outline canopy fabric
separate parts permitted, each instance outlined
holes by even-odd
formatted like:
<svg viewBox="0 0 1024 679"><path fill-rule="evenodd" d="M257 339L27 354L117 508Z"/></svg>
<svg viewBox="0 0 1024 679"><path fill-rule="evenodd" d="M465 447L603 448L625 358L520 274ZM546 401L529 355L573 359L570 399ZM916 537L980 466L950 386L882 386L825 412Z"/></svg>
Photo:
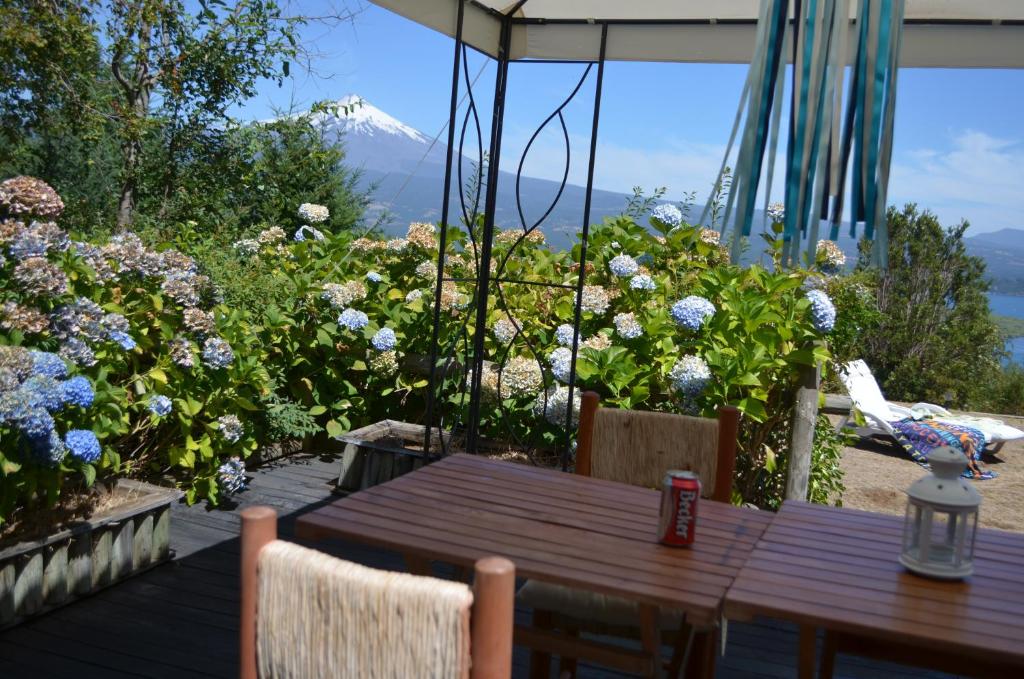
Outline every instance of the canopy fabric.
<svg viewBox="0 0 1024 679"><path fill-rule="evenodd" d="M527 0L513 15L510 56L514 59L564 59L597 60L600 46L601 23L609 23L606 58L610 60L721 63L750 63L753 56L760 0L646 0L630 2L619 0ZM1024 68L1024 1L1012 0L907 0L900 67ZM470 0L466 5L463 40L480 51L496 57L500 35L500 15L519 4L510 0ZM405 17L450 36L455 36L457 0L370 0ZM850 21L857 16L858 2L850 2ZM856 36L851 33L847 44L854 44Z"/></svg>

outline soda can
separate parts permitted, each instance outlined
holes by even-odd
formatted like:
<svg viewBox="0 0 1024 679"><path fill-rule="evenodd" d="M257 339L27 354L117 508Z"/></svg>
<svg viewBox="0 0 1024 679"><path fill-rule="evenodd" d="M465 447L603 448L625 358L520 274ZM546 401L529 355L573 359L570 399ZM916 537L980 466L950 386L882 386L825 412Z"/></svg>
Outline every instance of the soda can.
<svg viewBox="0 0 1024 679"><path fill-rule="evenodd" d="M671 470L666 473L662 485L662 498L659 517L659 541L663 544L674 546L688 546L694 544L698 503L701 491L701 484L698 475L690 471Z"/></svg>

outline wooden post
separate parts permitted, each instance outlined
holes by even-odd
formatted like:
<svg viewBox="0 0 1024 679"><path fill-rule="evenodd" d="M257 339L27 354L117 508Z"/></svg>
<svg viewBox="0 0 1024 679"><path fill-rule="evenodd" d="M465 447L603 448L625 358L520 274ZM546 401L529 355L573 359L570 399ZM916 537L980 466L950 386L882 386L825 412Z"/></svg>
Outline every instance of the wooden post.
<svg viewBox="0 0 1024 679"><path fill-rule="evenodd" d="M785 499L806 501L808 495L809 477L815 428L818 410L818 389L820 372L818 366L804 366L800 373L800 384L797 391L793 414L793 421L788 459Z"/></svg>
<svg viewBox="0 0 1024 679"><path fill-rule="evenodd" d="M582 394L580 415L579 419L575 465L575 474L586 476L591 476L591 460L594 424L597 409L599 408L600 398L596 392L587 391Z"/></svg>
<svg viewBox="0 0 1024 679"><path fill-rule="evenodd" d="M257 569L259 552L267 544L277 538L277 514L272 508L264 506L254 506L241 511L241 603L240 626L240 679L256 679L258 675L256 644L257 609L258 597L258 580Z"/></svg>
<svg viewBox="0 0 1024 679"><path fill-rule="evenodd" d="M711 499L721 502L730 503L732 499L732 488L735 471L737 445L740 415L739 410L733 406L721 406L718 411L719 436L717 451L717 463L714 490Z"/></svg>
<svg viewBox="0 0 1024 679"><path fill-rule="evenodd" d="M513 622L515 603L515 566L511 561L498 557L488 557L475 562L474 603L471 616L471 679L509 679L511 675L513 642Z"/></svg>

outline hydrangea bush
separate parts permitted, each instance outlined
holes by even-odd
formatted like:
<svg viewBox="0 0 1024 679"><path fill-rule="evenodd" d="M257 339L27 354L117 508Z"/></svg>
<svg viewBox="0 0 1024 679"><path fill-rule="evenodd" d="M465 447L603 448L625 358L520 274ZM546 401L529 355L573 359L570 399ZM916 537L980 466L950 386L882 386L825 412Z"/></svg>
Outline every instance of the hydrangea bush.
<svg viewBox="0 0 1024 679"><path fill-rule="evenodd" d="M0 491L0 520L9 518L17 508L57 502L62 488L82 491L99 476L172 474L184 486L191 501L203 497L216 501L220 489L215 475L223 457L246 455L257 447L252 433L229 442L216 437L217 418L226 413L244 416L258 409L254 402L266 387L266 372L259 363L259 350L250 351L256 340L237 316L217 304L217 291L189 257L170 248L149 249L131 232L120 233L103 243L78 242L54 221L60 216L60 198L41 181L22 177L0 183L0 329L0 345L4 358L0 373Z"/></svg>
<svg viewBox="0 0 1024 679"><path fill-rule="evenodd" d="M3 292L0 296L1 343L15 352L37 350L32 361L0 366L0 393L20 393L19 400L2 402L9 411L30 400L42 425L1 413L3 483L8 504L1 512L53 495L65 483L88 484L97 474L174 475L192 501L238 491L245 487L244 460L263 441L286 434L273 414L287 411L299 437L319 432L332 437L383 418L422 420L436 299L439 305L439 340L445 356L456 356L473 332L472 284L478 253L463 229L448 228L445 278L437 284L438 226L415 222L401 239L318 231L330 216L314 204L299 207L297 227L268 226L230 249L238 272L252 271L269 292L259 309L221 303L218 291L190 257L169 246L147 247L130 232L101 243L78 243L54 223L60 198L20 180L17 186L0 185ZM844 309L831 304L828 291L843 277L826 276L823 286L806 271L732 266L716 232L688 225L676 206L658 205L645 226L631 217L610 218L590 231L575 369L573 425L582 390L596 390L605 406L713 415L720 405L733 404L743 412L736 499L770 506L779 500L794 386L801 368L829 358L829 332L845 333ZM552 450L563 444L569 404L579 244L567 252L552 249L539 231L508 229L495 234L491 274L506 279L560 284L560 288L503 283L493 296L484 343L482 433L489 438L536 441ZM822 489L819 500L836 489L835 479L813 476L812 487ZM46 213L33 220L32 205ZM445 407L466 407L458 398Z"/></svg>

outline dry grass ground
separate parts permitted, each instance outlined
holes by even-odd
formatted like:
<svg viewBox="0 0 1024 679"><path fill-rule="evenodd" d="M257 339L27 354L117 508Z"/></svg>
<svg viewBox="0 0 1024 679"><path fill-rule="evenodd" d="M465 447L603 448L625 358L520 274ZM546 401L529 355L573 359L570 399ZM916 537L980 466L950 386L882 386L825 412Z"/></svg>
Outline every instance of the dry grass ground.
<svg viewBox="0 0 1024 679"><path fill-rule="evenodd" d="M842 460L846 490L843 496L843 506L891 514L902 514L905 507L905 489L915 480L927 472L909 458L896 443L883 440L866 440L853 447L845 448ZM983 496L983 502L980 512L980 524L987 527L1024 532L1024 440L1007 443L997 455L986 454L982 462L985 467L998 473L998 478L973 483ZM996 416L1015 426L1024 429L1024 419L1002 416Z"/></svg>

